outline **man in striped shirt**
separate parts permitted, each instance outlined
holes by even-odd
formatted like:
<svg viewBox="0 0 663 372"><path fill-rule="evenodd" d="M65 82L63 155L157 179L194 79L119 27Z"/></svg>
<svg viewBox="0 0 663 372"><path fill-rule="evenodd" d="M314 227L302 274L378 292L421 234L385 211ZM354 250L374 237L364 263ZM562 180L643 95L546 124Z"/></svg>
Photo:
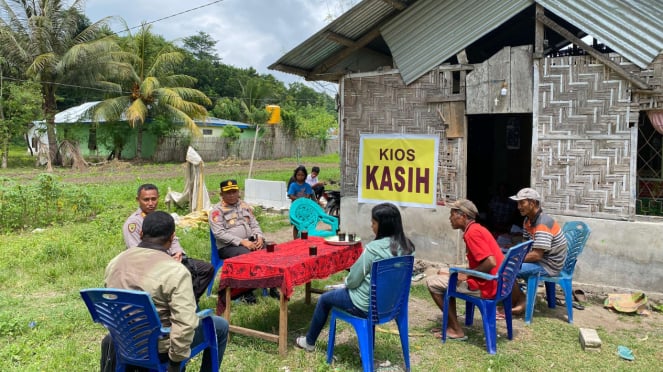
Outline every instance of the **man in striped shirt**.
<svg viewBox="0 0 663 372"><path fill-rule="evenodd" d="M517 201L520 214L525 217L523 224L523 236L525 240L533 240L532 248L525 258L520 271L517 277L525 279L533 275L542 275L555 276L559 274L565 262L567 251L567 242L560 226L552 217L544 213L540 204L541 198L539 193L531 188L524 188L510 198ZM521 314L525 311L526 298L516 283L512 292L513 314Z"/></svg>

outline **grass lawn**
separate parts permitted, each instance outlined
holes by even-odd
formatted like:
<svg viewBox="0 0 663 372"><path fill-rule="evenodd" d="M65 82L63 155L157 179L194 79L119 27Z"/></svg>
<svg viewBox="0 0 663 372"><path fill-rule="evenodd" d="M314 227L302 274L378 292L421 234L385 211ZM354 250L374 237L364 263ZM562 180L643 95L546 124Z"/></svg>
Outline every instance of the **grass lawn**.
<svg viewBox="0 0 663 372"><path fill-rule="evenodd" d="M128 177L117 169L112 180L95 181L96 176L63 170L56 171L60 186L69 190L79 190L89 195L94 214L78 222L59 221L42 227L38 221L27 220L25 228L19 231L5 231L0 238L4 258L0 263L0 371L95 371L99 369L100 341L105 332L100 325L93 323L78 293L83 288L103 286L103 272L107 262L124 249L121 231L122 223L136 207L135 190L140 183L149 182L149 172L133 169ZM647 322L641 317L618 317L616 321L628 325L621 328L609 323L596 328L604 344L601 353L582 352L578 342L578 328L554 316L546 316L547 310L540 303L533 325L525 327L521 319L514 320L516 334L513 341L507 341L504 326L498 327L498 355L486 354L480 318L467 332L468 342L449 342L442 344L431 335L429 328L438 325L434 318L439 315L422 284L412 288L410 307L410 338L412 371L468 370L472 371L551 370L624 370L653 371L663 369L663 324ZM297 289L289 307L289 351L286 357L279 356L275 343L233 334L226 352L222 368L227 371L355 371L362 369L353 329L342 322L337 334L336 361L332 367L325 363L326 329L322 334L315 353L306 353L293 347L295 337L306 331L314 307L304 304L302 287ZM235 305L233 309L233 323L275 332L278 327L278 302L272 299L260 297L257 306ZM177 234L190 257L209 259L209 239L207 225L197 228L178 229ZM395 325L386 325L377 334L375 357L379 362L390 361L393 366L403 365L398 336L388 332ZM162 204L168 186L177 191L183 188L183 169L178 165L153 166L145 165L171 174L155 183L162 189ZM26 167L0 171L0 185L7 186L18 173L22 187L29 187L40 171ZM324 159L305 159L307 164L322 166L325 177L338 177L338 158ZM284 216L260 215L264 229L269 233L289 227ZM254 172L254 178L288 180L294 166L285 170L271 169ZM205 178L208 190L217 190L219 181L224 177L234 176L244 180L236 169L230 169L228 174L218 172ZM616 355L617 345L625 345L633 350L636 360L632 362L621 361ZM215 308L216 298L203 298L200 308ZM340 282L343 274L338 274L318 285ZM188 370L197 370L197 360Z"/></svg>

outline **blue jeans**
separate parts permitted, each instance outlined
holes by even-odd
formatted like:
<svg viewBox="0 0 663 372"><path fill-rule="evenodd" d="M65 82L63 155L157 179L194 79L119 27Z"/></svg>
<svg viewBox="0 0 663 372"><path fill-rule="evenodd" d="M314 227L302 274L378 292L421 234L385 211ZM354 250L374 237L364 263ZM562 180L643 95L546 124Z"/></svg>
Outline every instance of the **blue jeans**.
<svg viewBox="0 0 663 372"><path fill-rule="evenodd" d="M226 348L229 328L229 324L224 318L212 315L211 317L214 323L214 327L216 331L216 335L218 351L218 363L220 367L221 365L224 353ZM209 349L204 349L200 370L201 372L206 371L211 371L211 363ZM202 324L196 328L192 346L196 345L204 341L204 336L202 330Z"/></svg>
<svg viewBox="0 0 663 372"><path fill-rule="evenodd" d="M548 275L547 271L537 262L531 263L523 263L519 272L517 276L519 278L528 278L531 276L544 275Z"/></svg>
<svg viewBox="0 0 663 372"><path fill-rule="evenodd" d="M348 292L348 288L344 288L326 292L319 297L314 311L310 326L306 336L306 340L309 345L314 345L324 326L328 318L330 312L333 307L341 309L353 315L361 317L366 317L366 313L362 310L358 308L353 304Z"/></svg>

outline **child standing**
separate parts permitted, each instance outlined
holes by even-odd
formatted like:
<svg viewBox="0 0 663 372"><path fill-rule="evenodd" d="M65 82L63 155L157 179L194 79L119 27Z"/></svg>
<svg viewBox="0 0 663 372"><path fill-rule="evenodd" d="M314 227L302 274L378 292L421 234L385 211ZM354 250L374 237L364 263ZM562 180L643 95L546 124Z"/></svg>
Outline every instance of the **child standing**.
<svg viewBox="0 0 663 372"><path fill-rule="evenodd" d="M305 166L301 165L296 168L294 172L293 177L295 181L290 184L288 191L288 196L293 202L297 199L302 197L309 198L315 200L314 192L310 185L305 182L308 174ZM293 239L296 239L298 235L298 229L293 225Z"/></svg>

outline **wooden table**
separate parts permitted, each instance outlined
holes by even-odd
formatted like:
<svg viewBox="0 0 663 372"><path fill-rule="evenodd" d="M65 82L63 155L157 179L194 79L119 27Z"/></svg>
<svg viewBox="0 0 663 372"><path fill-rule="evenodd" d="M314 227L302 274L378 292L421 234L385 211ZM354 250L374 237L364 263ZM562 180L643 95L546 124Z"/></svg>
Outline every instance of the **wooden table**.
<svg viewBox="0 0 663 372"><path fill-rule="evenodd" d="M278 343L279 353L284 356L287 352L287 341L288 325L287 306L296 286L306 284L305 302L310 303L311 293L322 293L322 291L311 287L311 279L324 279L335 273L348 269L359 257L362 251L361 243L346 246L330 245L322 238L310 236L308 240L299 239L276 245L274 253L268 253L264 250L259 250L224 260L219 285L219 296L217 302L217 314L221 313L230 324L230 331L236 333L260 338ZM231 289L244 288L272 288L277 286L281 291L280 301L279 330L278 335L273 334L238 326L231 323ZM309 245L317 245L317 256L309 256Z"/></svg>

